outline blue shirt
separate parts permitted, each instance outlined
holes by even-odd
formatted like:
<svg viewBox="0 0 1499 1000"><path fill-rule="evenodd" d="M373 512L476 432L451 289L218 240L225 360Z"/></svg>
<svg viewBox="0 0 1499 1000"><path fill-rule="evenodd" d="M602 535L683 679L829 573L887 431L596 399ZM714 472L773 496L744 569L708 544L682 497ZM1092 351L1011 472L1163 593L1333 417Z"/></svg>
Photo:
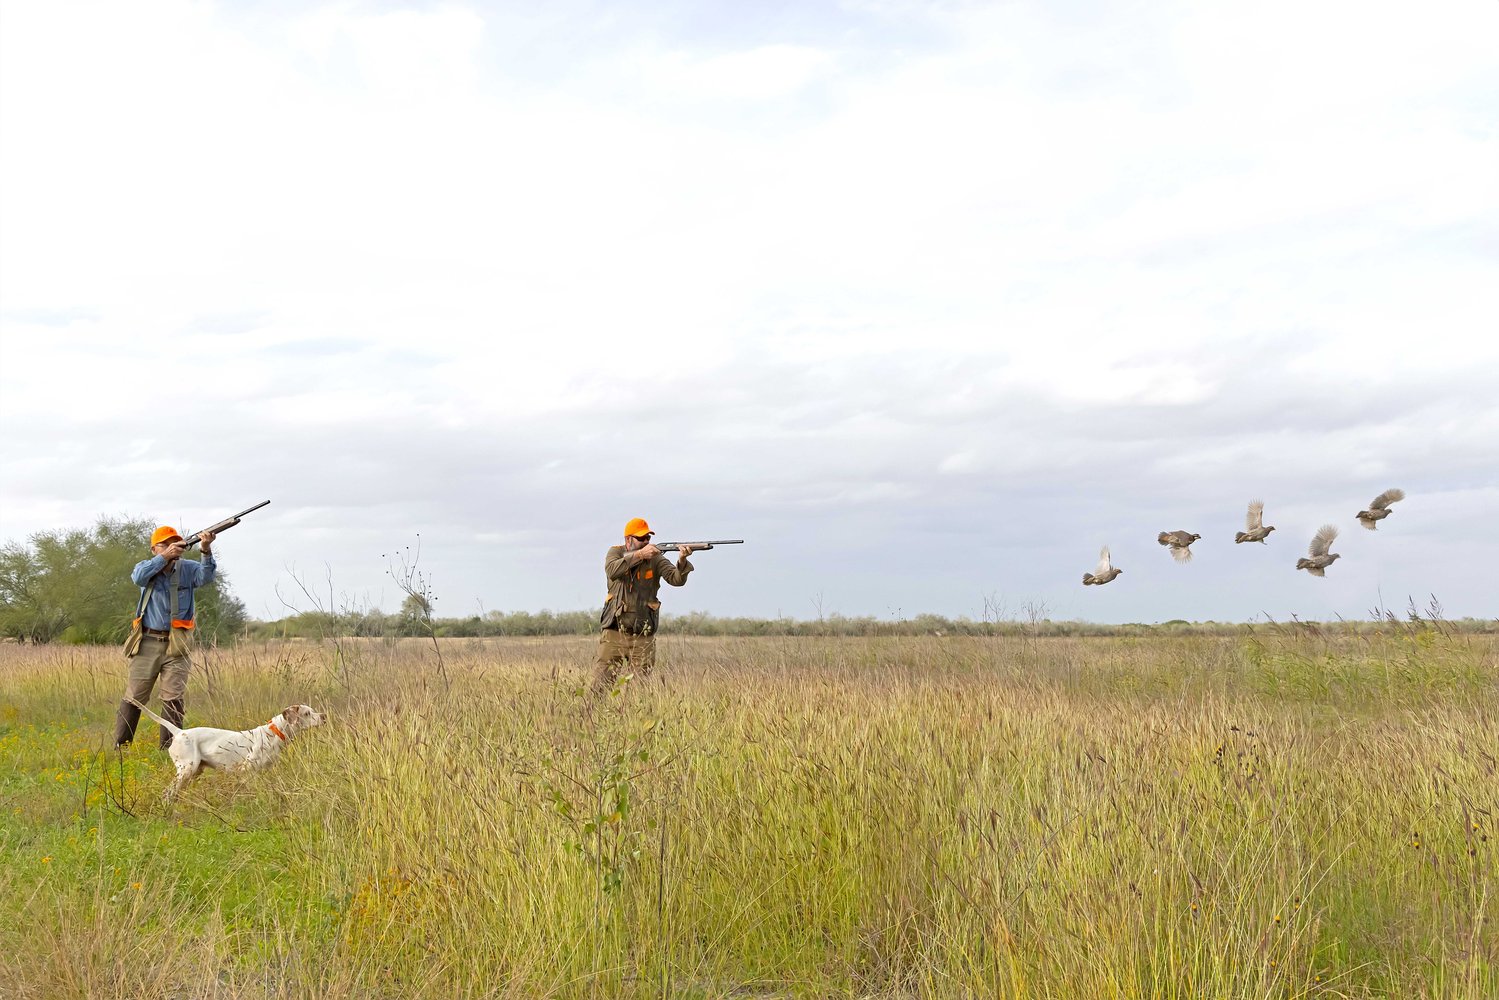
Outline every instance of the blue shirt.
<svg viewBox="0 0 1499 1000"><path fill-rule="evenodd" d="M159 555L136 564L130 577L137 586L145 587L150 581L150 590L143 616L143 627L166 631L170 629L179 604L170 591L171 571L161 572L166 565L166 559ZM216 572L216 563L212 554L204 554L202 562L178 559L180 569L178 584L183 596L181 603L183 612L180 620L194 621L194 589L213 582Z"/></svg>

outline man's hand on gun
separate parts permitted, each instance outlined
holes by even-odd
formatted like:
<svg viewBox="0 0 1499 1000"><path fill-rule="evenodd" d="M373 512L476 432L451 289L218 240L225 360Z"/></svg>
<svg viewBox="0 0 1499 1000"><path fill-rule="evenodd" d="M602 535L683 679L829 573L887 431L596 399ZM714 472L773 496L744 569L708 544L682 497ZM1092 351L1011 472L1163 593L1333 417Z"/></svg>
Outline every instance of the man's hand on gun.
<svg viewBox="0 0 1499 1000"><path fill-rule="evenodd" d="M656 545L648 543L639 549L635 550L635 558L640 562L649 562L663 553ZM695 549L689 545L680 545L677 549L679 556L678 560L679 564Z"/></svg>
<svg viewBox="0 0 1499 1000"><path fill-rule="evenodd" d="M169 563L181 557L186 550L187 544L184 540L180 539L170 544L160 555ZM216 537L214 532L205 530L199 533L198 541L205 556L211 555L211 546Z"/></svg>

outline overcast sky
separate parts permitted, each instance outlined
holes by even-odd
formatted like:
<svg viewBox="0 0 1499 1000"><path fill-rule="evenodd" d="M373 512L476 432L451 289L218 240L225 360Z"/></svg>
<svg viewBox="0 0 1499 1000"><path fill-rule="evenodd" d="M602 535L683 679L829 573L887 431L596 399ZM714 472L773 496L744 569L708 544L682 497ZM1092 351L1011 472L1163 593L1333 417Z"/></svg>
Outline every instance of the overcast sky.
<svg viewBox="0 0 1499 1000"><path fill-rule="evenodd" d="M1350 615L1434 593L1453 615L1499 615L1499 61L1499 5L1374 3L800 2L295 3L3 2L0 29L0 541L128 514L195 529L263 498L273 503L220 541L221 565L253 615L279 618L295 572L348 603L398 605L382 555L417 540L442 613L597 606L603 596L602 555L631 516L646 516L664 537L744 537L746 546L703 554L686 591L667 593L667 610L741 614L982 614L986 595L1011 609L1042 601L1053 617L1108 621ZM1342 558L1321 581L1292 568L1320 523L1340 525ZM1410 493L1376 534L1352 515L1392 485ZM1265 547L1232 544L1254 496L1277 529ZM1203 534L1191 566L1174 565L1154 535L1178 527ZM1079 585L1106 543L1126 573L1104 589Z"/></svg>

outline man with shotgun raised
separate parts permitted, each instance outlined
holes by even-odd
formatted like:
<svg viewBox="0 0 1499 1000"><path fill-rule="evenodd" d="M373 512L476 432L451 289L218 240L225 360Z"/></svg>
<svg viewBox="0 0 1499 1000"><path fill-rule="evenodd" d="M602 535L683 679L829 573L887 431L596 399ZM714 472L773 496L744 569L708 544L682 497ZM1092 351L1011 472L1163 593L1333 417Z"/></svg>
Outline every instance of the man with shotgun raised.
<svg viewBox="0 0 1499 1000"><path fill-rule="evenodd" d="M212 546L217 534L237 525L243 516L270 503L266 501L183 539L172 526L157 527L150 539L151 558L136 564L130 577L142 590L125 651L128 662L126 693L117 710L114 740L116 747L132 742L142 709L130 701L147 703L159 676L162 716L181 728L184 720L186 684L190 670L190 637L195 626L195 589L212 584L217 571ZM182 560L183 553L201 543L202 560ZM172 732L163 725L159 744L166 750L173 738Z"/></svg>
<svg viewBox="0 0 1499 1000"><path fill-rule="evenodd" d="M650 676L655 664L655 640L660 618L659 589L662 581L677 587L683 586L694 568L687 558L695 550L710 549L717 544L742 544L742 540L651 544L652 532L644 518L633 518L625 525L623 544L610 547L606 553L605 570L608 594L601 616L601 638L591 691L596 696L611 690L616 682L620 665L626 663L644 678ZM663 555L665 551L678 551L678 560L674 565Z"/></svg>

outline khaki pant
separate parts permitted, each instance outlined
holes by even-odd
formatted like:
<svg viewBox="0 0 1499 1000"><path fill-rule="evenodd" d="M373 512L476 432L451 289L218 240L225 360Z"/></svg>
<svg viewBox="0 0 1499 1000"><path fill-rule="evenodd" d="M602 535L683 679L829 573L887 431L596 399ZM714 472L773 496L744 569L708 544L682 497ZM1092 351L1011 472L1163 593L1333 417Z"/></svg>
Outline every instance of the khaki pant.
<svg viewBox="0 0 1499 1000"><path fill-rule="evenodd" d="M164 701L180 701L184 699L191 664L185 650L177 656L170 653L168 640L143 635L139 650L129 658L126 696L148 704L154 686L160 678L159 696Z"/></svg>
<svg viewBox="0 0 1499 1000"><path fill-rule="evenodd" d="M612 688L618 679L621 664L628 663L632 671L643 678L650 677L655 665L655 634L636 635L613 629L604 629L601 634L595 673L591 687L592 693L596 696L604 694Z"/></svg>

